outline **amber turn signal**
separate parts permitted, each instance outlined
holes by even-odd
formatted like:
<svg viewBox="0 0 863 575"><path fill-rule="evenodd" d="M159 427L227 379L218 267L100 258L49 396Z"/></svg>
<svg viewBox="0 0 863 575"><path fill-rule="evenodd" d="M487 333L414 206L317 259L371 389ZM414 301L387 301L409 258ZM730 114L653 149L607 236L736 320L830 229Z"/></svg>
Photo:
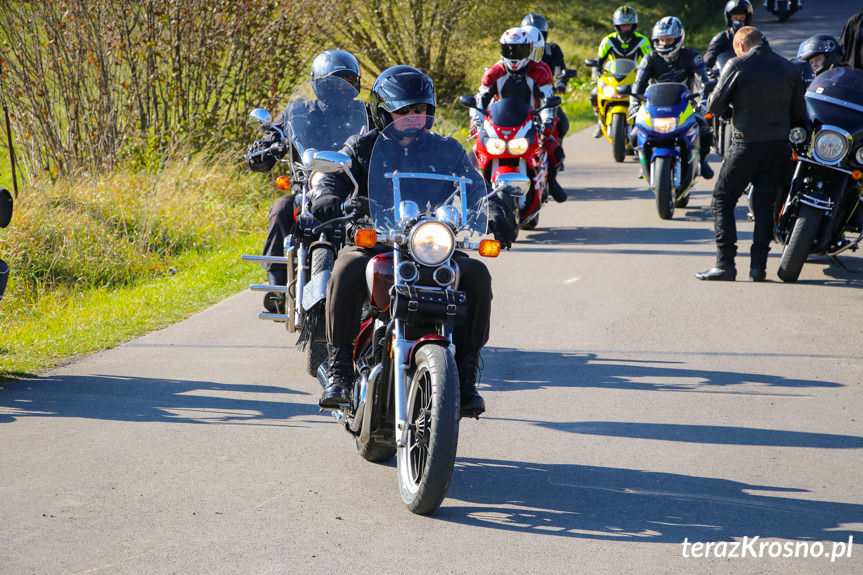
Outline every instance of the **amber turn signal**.
<svg viewBox="0 0 863 575"><path fill-rule="evenodd" d="M377 242L377 236L375 230L371 229L360 229L356 231L354 238L354 242L356 246L366 248L375 246Z"/></svg>
<svg viewBox="0 0 863 575"><path fill-rule="evenodd" d="M854 180L859 181L863 178L863 171L858 170L854 170L851 174L851 176Z"/></svg>
<svg viewBox="0 0 863 575"><path fill-rule="evenodd" d="M500 253L501 249L501 245L499 241L487 239L483 239L480 243L479 248L479 254L484 257L497 257Z"/></svg>
<svg viewBox="0 0 863 575"><path fill-rule="evenodd" d="M713 114L710 113L706 113L704 116L704 118L709 120L713 118Z"/></svg>
<svg viewBox="0 0 863 575"><path fill-rule="evenodd" d="M796 151L792 150L791 157L792 162L796 162L798 159L798 155Z"/></svg>
<svg viewBox="0 0 863 575"><path fill-rule="evenodd" d="M276 181L276 186L279 190L286 191L291 190L291 182L290 177L286 176L279 176Z"/></svg>

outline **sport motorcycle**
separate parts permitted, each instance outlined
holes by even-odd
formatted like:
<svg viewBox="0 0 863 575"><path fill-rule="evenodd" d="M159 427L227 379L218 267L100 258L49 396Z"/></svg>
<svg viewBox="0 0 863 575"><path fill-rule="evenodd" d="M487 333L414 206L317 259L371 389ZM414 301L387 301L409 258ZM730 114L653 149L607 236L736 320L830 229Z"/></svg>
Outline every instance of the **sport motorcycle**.
<svg viewBox="0 0 863 575"><path fill-rule="evenodd" d="M600 74L596 77L597 91L597 114L600 119L600 126L605 137L611 142L614 160L618 162L623 162L627 154L632 152L629 134L632 121L628 116L629 96L637 71L637 65L634 60L609 58L604 64ZM595 59L585 60L585 65L596 68L598 63Z"/></svg>

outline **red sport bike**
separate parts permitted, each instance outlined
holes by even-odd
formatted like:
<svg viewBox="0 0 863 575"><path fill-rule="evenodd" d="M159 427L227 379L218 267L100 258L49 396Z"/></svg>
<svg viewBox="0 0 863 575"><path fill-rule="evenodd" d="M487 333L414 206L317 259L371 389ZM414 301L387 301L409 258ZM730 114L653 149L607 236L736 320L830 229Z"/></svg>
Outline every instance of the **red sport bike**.
<svg viewBox="0 0 863 575"><path fill-rule="evenodd" d="M539 112L543 109L560 105L561 99L555 96L549 98L543 107L535 109L522 100L515 98L503 98L491 104L487 110L480 110L485 116L474 138L473 150L476 157L477 168L492 188L496 189L495 183L502 174L518 173L527 176L532 182L529 192L521 197L501 193L501 199L510 204L515 220L515 229L532 229L537 227L540 207L548 199L547 182L549 166L548 154L543 146L542 125ZM460 100L463 105L478 110L474 96L462 96Z"/></svg>

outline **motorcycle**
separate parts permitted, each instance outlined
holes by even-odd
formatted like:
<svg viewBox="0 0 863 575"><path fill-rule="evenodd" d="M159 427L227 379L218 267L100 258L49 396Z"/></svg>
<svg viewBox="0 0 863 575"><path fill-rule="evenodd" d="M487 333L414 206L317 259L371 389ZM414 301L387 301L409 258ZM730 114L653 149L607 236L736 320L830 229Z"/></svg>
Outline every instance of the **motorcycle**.
<svg viewBox="0 0 863 575"><path fill-rule="evenodd" d="M14 202L12 196L7 189L0 189L0 228L7 227L11 220ZM5 291L9 277L10 269L7 263L0 259L0 301Z"/></svg>
<svg viewBox="0 0 863 575"><path fill-rule="evenodd" d="M645 102L639 109L634 120L637 133L636 151L640 159L642 174L655 195L658 214L663 219L672 219L675 207L687 207L689 200L689 195L696 178L700 174L699 141L699 130L692 104L702 94L691 93L686 85L681 83L667 82L650 85L644 95Z"/></svg>
<svg viewBox="0 0 863 575"><path fill-rule="evenodd" d="M632 123L628 116L629 96L637 71L637 65L635 61L628 59L617 59L609 58L604 64L600 75L596 77L597 89L598 116L601 120L600 125L604 136L612 143L613 157L616 162L623 162L626 155L633 153L628 134ZM587 59L584 64L595 69L598 65L597 59Z"/></svg>
<svg viewBox="0 0 863 575"><path fill-rule="evenodd" d="M730 109L718 117L712 114L706 114L705 118L711 122L711 127L714 134L714 148L717 155L724 157L730 147L732 141L733 133L731 122L731 110ZM736 55L733 51L727 51L718 55L712 74L714 78L719 78L726 63Z"/></svg>
<svg viewBox="0 0 863 575"><path fill-rule="evenodd" d="M561 97L551 96L541 108L534 110L528 103L516 98L503 98L491 104L488 109L483 111L484 117L481 125L475 136L473 149L477 162L477 166L486 181L493 187L502 174L521 173L534 182L529 192L517 198L506 194L501 195L516 219L512 223L517 235L519 229L535 229L539 220L539 210L548 199L547 182L549 163L548 154L542 144L542 121L539 115L541 110L558 106L561 102ZM473 96L462 96L460 100L464 106L479 110Z"/></svg>
<svg viewBox="0 0 863 575"><path fill-rule="evenodd" d="M766 9L778 17L780 22L785 22L790 16L803 7L803 0L764 0L763 4Z"/></svg>
<svg viewBox="0 0 863 575"><path fill-rule="evenodd" d="M456 454L460 416L459 380L451 337L454 326L466 317L468 303L464 292L458 290L459 268L453 256L455 248L479 249L480 255L495 256L501 251L499 242L481 239L487 228L487 195L485 184L465 154L463 138L445 138L437 120L434 129L418 130L416 137L456 153L409 153L402 141L405 122L425 122L429 127L434 118L412 115L396 120L379 135L370 159L368 209L371 226L357 231L354 244L362 247L385 246L382 252L372 258L366 271L369 309L354 344L354 378L351 401L332 413L354 438L360 455L368 461L387 461L396 455L399 490L404 504L415 514L429 514L438 508L447 493ZM500 180L510 193L521 194L531 185L527 177L513 174ZM321 365L317 378L324 388L327 384L326 369ZM337 161L329 169L338 170Z"/></svg>
<svg viewBox="0 0 863 575"><path fill-rule="evenodd" d="M315 159L318 154L340 150L349 137L360 132L368 124L366 109L355 88L341 78L330 76L305 82L296 89L289 101L284 126L274 126L270 113L262 109L253 110L250 116L264 128L274 130L281 138L269 149L257 153L276 152L277 157L289 152L282 161L289 163L292 175L278 177L276 184L279 189L286 192L293 190L296 208L295 226L291 234L285 238L284 256L243 255L242 260L259 263L285 263L287 267L287 284L283 286L260 284L250 285L251 290L286 294L283 313L258 313L259 318L284 323L291 334L299 330L298 347L306 352L306 370L312 377L316 376L318 367L327 356L324 315L326 288L337 254L347 240L346 224L354 218L350 213L321 224L309 211L315 196L312 185L315 180Z"/></svg>
<svg viewBox="0 0 863 575"><path fill-rule="evenodd" d="M863 125L863 71L844 67L830 70L815 78L805 93L807 111L811 124L811 132L801 128L793 128L789 136L796 162L790 189L777 219L775 237L783 247L778 272L779 277L786 282L796 281L808 256L814 254L834 257L847 250L856 251L863 236ZM851 239L846 239L845 233L857 234Z"/></svg>

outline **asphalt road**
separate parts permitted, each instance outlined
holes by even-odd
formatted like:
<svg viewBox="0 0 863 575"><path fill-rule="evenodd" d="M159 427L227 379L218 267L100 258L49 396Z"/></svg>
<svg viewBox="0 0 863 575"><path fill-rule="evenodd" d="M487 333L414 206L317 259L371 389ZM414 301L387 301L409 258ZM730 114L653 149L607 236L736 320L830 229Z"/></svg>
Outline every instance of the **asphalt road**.
<svg viewBox="0 0 863 575"><path fill-rule="evenodd" d="M0 573L399 573L421 571L444 573L863 573L863 426L859 409L863 403L863 262L859 256L843 257L847 270L819 259L806 264L798 284L783 284L776 279L777 254L770 254L767 282L706 283L692 276L713 264L710 182L699 182L689 207L662 221L634 163L614 164L608 142L590 139L589 129L567 139L568 169L561 175L571 200L545 206L538 231L524 234L513 250L488 263L494 278L493 324L480 387L489 407L481 421L463 421L454 478L443 506L433 517L412 516L399 501L394 464L374 465L360 459L348 434L315 407L319 385L303 373L301 357L280 325L256 320L261 296L244 292L172 327L0 390ZM774 45L781 30L796 31L820 10L815 2L769 35ZM741 269L746 270L752 228L740 206ZM825 557L783 557L787 544L802 542ZM712 543L712 557L684 543ZM838 21L855 11L844 2Z"/></svg>

